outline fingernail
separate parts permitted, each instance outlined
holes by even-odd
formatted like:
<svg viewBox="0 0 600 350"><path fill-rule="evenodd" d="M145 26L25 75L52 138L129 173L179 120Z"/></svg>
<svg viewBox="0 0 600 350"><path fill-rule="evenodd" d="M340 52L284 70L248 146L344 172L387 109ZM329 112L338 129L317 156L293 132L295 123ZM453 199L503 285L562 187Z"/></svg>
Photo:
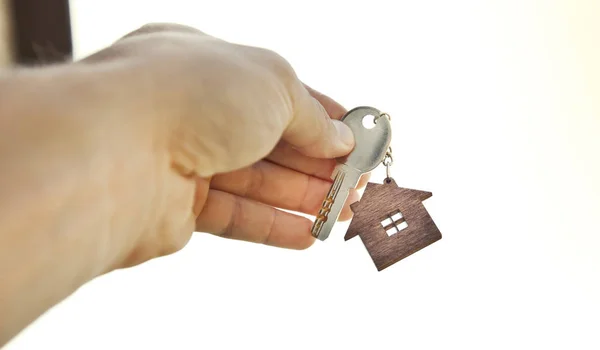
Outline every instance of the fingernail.
<svg viewBox="0 0 600 350"><path fill-rule="evenodd" d="M355 142L353 133L351 129L347 125L340 121L336 120L332 120L339 136L338 139L342 145L342 148L347 149L349 152L354 146Z"/></svg>

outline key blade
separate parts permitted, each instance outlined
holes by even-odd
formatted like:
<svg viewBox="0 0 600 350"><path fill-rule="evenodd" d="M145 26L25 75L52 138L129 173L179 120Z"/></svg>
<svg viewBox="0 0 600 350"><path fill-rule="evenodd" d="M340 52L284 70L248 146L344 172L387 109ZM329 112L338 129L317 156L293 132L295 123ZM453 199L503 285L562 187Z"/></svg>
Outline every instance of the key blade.
<svg viewBox="0 0 600 350"><path fill-rule="evenodd" d="M328 238L333 227L337 221L349 194L349 190L356 187L361 175L372 170L382 162L388 150L391 139L391 125L388 118L382 116L379 110L372 107L363 106L352 109L341 119L353 132L355 139L355 146L350 154L337 160L338 164L333 176L334 181L311 228L311 234L322 241ZM373 116L375 124L369 127L363 123L364 118L369 115Z"/></svg>
<svg viewBox="0 0 600 350"><path fill-rule="evenodd" d="M344 164L339 164L336 169L333 182L314 223L311 229L311 234L318 239L322 241L326 240L329 236L334 225L337 221L349 194L349 190L356 187L362 174L363 173Z"/></svg>

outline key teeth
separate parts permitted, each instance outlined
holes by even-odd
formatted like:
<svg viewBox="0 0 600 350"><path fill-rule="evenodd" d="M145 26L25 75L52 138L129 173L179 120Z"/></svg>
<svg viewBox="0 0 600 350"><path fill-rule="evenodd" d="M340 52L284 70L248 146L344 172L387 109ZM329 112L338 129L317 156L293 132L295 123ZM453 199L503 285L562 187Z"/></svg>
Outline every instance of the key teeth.
<svg viewBox="0 0 600 350"><path fill-rule="evenodd" d="M330 232L323 233L323 226L327 224L332 219L336 221L339 214L334 212L335 216L330 216L332 208L343 184L346 177L346 173L337 168L335 172L334 180L326 197L323 202L316 219L310 232L317 238L323 241L329 236Z"/></svg>

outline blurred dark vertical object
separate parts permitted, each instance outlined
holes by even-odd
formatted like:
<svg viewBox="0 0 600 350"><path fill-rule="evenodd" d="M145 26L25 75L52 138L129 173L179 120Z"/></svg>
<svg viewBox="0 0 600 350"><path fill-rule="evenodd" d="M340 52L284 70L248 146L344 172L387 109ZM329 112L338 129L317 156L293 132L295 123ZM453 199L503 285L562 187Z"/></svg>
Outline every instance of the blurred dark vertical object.
<svg viewBox="0 0 600 350"><path fill-rule="evenodd" d="M0 0L0 70L8 66L12 65L13 61L13 47L12 22L9 16L9 5L8 0Z"/></svg>
<svg viewBox="0 0 600 350"><path fill-rule="evenodd" d="M14 63L21 65L35 65L61 62L72 58L73 52L69 0L11 0L9 6L9 15L12 15L14 46Z"/></svg>

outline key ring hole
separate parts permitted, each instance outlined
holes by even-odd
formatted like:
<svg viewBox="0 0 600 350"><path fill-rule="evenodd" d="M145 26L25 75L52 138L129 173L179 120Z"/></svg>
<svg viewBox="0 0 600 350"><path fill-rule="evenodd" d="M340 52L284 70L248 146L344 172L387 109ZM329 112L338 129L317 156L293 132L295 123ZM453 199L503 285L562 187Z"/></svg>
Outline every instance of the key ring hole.
<svg viewBox="0 0 600 350"><path fill-rule="evenodd" d="M362 122L363 127L367 129L371 129L375 127L376 123L375 122L376 119L374 115L368 114L363 117Z"/></svg>

